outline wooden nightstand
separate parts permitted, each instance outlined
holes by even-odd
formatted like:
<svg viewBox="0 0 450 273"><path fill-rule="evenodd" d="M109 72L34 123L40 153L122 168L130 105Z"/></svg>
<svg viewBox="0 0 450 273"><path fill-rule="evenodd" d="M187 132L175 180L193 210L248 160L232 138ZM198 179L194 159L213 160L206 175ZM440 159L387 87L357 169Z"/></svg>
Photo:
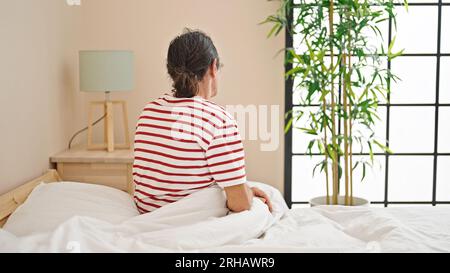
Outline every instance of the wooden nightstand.
<svg viewBox="0 0 450 273"><path fill-rule="evenodd" d="M134 185L132 177L133 150L116 150L112 152L102 151L92 151L85 148L73 148L51 157L50 161L55 164L59 174L64 181L69 181L82 182L112 186L128 192L132 194L134 190Z"/></svg>

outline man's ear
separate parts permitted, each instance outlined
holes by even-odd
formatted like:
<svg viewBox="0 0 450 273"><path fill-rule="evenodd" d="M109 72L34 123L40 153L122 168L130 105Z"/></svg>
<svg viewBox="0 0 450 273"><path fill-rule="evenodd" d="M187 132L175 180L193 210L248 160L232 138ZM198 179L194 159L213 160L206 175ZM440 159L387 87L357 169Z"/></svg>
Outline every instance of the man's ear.
<svg viewBox="0 0 450 273"><path fill-rule="evenodd" d="M216 77L217 73L218 73L217 64L217 58L215 58L211 64L210 66L211 74L212 77Z"/></svg>

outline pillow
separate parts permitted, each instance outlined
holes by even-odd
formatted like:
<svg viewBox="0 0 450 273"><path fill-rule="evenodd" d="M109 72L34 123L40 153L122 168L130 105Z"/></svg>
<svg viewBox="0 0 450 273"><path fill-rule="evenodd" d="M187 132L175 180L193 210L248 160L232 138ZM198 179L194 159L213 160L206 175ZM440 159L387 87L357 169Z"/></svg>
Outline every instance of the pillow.
<svg viewBox="0 0 450 273"><path fill-rule="evenodd" d="M33 233L46 232L52 231L64 222L74 216L87 216L103 220L114 224L122 222L132 217L139 215L133 200L130 195L122 191L106 186L82 183L70 182L47 183L42 183L35 187L25 202L20 206L16 210L9 218L3 228L7 231L18 236L25 236Z"/></svg>

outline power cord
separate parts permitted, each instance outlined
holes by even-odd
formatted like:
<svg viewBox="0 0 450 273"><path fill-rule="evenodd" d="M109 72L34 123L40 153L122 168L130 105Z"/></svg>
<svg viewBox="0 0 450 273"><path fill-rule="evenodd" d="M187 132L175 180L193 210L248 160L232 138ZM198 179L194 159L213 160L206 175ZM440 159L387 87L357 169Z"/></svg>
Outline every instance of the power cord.
<svg viewBox="0 0 450 273"><path fill-rule="evenodd" d="M76 136L77 136L81 133L85 131L90 127L88 126L86 126L86 127L80 130L74 134L71 138L69 142L68 149L71 149L71 145ZM106 117L106 114L104 114L104 115L94 122L93 121L92 126L94 126Z"/></svg>

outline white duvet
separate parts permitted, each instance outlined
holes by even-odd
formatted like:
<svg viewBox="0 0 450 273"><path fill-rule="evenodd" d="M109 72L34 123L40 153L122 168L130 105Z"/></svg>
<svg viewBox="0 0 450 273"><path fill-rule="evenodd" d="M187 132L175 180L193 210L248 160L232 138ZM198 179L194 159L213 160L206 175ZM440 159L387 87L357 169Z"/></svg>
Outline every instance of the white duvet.
<svg viewBox="0 0 450 273"><path fill-rule="evenodd" d="M288 212L259 239L252 240L240 245L228 246L207 250L221 252L450 252L450 206L422 206L378 208L361 207L327 206L293 209Z"/></svg>
<svg viewBox="0 0 450 273"><path fill-rule="evenodd" d="M269 192L273 199L277 200L273 214L269 213L267 207L260 200L255 199L251 210L239 213L229 213L225 206L225 197L222 190L216 187L212 187L194 194L177 202L163 207L151 213L134 217L118 225L89 217L73 217L62 224L54 231L21 237L17 237L10 233L0 229L0 251L15 252L205 252L450 252L450 207L417 206L392 208L383 208L328 206L287 210L279 192Z"/></svg>
<svg viewBox="0 0 450 273"><path fill-rule="evenodd" d="M217 186L213 186L195 193L174 203L166 205L154 212L137 216L118 224L111 223L95 218L78 216L72 217L50 232L44 232L18 237L4 230L0 230L0 251L15 252L142 252L197 251L227 245L239 245L254 238L258 238L270 227L279 220L288 209L284 202L276 202L273 215L261 200L254 198L251 210L238 213L230 213L226 206L226 199L223 190ZM272 188L258 183L275 200L282 200L281 194Z"/></svg>

